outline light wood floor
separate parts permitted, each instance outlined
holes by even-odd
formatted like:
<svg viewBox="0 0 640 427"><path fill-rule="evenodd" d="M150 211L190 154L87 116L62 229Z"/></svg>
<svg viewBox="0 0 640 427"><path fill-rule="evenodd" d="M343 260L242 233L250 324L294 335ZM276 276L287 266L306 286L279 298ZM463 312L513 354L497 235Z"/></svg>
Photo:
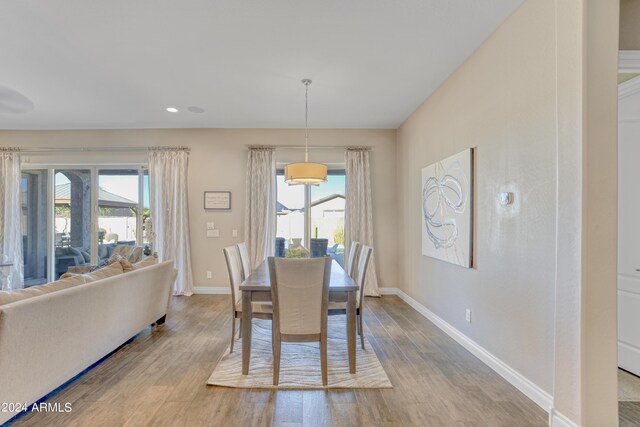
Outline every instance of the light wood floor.
<svg viewBox="0 0 640 427"><path fill-rule="evenodd" d="M228 389L206 386L206 382L217 361L227 349L230 331L229 296L197 295L174 299L165 325L156 329L148 328L104 361L53 396L49 402L72 403L71 413L32 413L18 420L15 425L136 426L225 426L299 425L312 426L398 426L547 426L547 414L512 386L397 297L367 298L365 305L365 332L394 386L391 390L301 391L271 391Z"/></svg>

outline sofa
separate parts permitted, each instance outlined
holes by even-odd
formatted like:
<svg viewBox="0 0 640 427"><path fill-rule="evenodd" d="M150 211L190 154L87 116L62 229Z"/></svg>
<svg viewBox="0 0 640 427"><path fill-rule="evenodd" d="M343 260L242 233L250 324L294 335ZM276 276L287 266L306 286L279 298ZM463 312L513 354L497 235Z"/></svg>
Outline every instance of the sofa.
<svg viewBox="0 0 640 427"><path fill-rule="evenodd" d="M151 324L164 322L176 273L171 260L146 266L144 261L137 266L128 263L128 269L119 262L100 270L87 274L67 274L65 278L48 284L15 291L0 291L0 402L22 403L31 405L108 355ZM0 424L18 414L9 412L0 412Z"/></svg>

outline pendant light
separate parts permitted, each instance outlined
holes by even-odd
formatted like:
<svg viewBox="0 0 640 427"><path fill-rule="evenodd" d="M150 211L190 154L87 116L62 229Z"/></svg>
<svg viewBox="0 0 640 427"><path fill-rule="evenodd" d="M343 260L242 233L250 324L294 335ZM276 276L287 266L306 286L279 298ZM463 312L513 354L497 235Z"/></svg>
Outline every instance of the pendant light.
<svg viewBox="0 0 640 427"><path fill-rule="evenodd" d="M318 185L327 181L327 166L323 164L310 162L308 160L308 137L309 133L308 124L308 93L309 85L313 82L309 79L303 79L302 82L305 86L305 162L292 163L285 166L285 182L290 185Z"/></svg>

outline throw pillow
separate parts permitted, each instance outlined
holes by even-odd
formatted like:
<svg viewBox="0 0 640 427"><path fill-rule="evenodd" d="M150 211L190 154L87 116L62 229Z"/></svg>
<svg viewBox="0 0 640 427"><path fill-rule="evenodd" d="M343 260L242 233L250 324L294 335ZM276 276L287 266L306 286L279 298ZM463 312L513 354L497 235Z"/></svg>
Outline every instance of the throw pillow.
<svg viewBox="0 0 640 427"><path fill-rule="evenodd" d="M113 276L119 274L123 274L123 268L120 262L115 262L108 266L83 275L90 280L97 280Z"/></svg>
<svg viewBox="0 0 640 427"><path fill-rule="evenodd" d="M155 256L150 256L145 258L141 261L133 264L133 269L135 270L139 269L156 264L158 260Z"/></svg>
<svg viewBox="0 0 640 427"><path fill-rule="evenodd" d="M123 267L120 262L114 262L114 263L88 273L80 274L70 273L66 273L61 276L61 279L76 278L80 277L84 279L86 283L120 274L124 272Z"/></svg>
<svg viewBox="0 0 640 427"><path fill-rule="evenodd" d="M124 274L135 269L132 263L125 259L122 259L119 261L122 266Z"/></svg>

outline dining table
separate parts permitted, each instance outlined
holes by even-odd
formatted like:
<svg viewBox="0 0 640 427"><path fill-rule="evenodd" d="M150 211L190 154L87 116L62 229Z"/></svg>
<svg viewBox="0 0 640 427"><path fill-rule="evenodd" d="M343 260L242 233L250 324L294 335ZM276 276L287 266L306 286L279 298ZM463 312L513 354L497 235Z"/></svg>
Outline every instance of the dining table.
<svg viewBox="0 0 640 427"><path fill-rule="evenodd" d="M248 375L250 362L251 350L252 310L252 302L267 302L272 300L271 286L268 263L265 259L256 269L252 270L249 276L244 280L239 288L242 294L242 375ZM331 265L329 296L329 302L346 302L346 328L349 370L351 374L356 374L356 296L359 288L354 281L334 259Z"/></svg>

